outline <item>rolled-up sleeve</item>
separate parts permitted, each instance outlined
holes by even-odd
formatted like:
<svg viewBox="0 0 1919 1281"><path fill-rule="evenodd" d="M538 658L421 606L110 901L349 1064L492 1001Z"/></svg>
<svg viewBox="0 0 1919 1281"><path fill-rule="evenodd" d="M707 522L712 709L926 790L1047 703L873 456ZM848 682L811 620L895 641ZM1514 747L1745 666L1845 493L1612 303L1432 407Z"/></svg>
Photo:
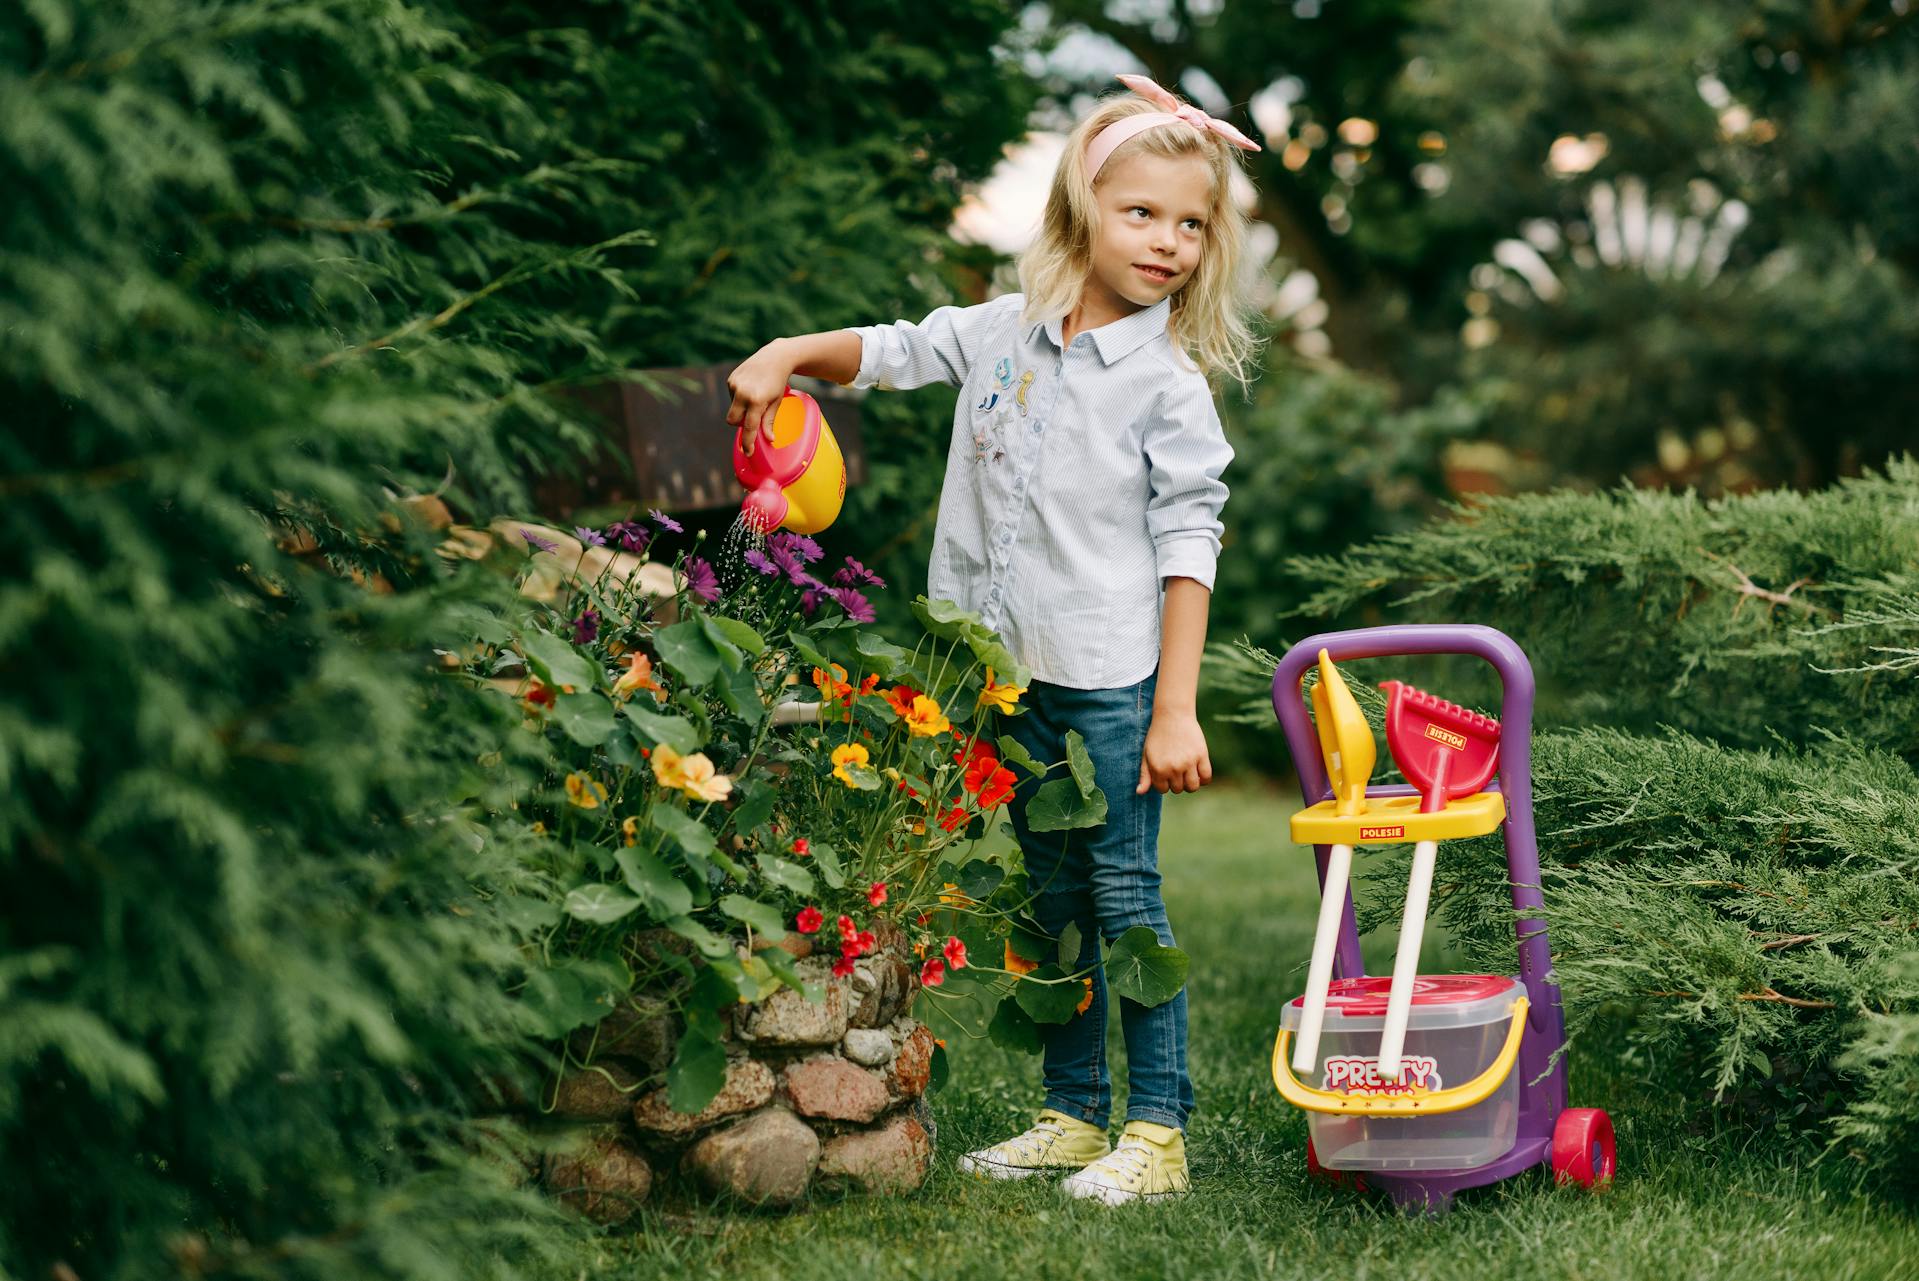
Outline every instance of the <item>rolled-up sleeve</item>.
<svg viewBox="0 0 1919 1281"><path fill-rule="evenodd" d="M1210 393L1202 377L1181 378L1163 393L1159 406L1147 419L1144 442L1151 487L1146 519L1155 550L1159 580L1177 576L1191 578L1212 589L1223 528L1220 515L1229 492L1221 477L1233 457Z"/></svg>
<svg viewBox="0 0 1919 1281"><path fill-rule="evenodd" d="M937 308L917 324L903 320L887 324L853 328L861 342L861 362L853 387L903 391L938 381L957 387L965 381L995 308L1018 302L1017 294L967 308L948 306Z"/></svg>

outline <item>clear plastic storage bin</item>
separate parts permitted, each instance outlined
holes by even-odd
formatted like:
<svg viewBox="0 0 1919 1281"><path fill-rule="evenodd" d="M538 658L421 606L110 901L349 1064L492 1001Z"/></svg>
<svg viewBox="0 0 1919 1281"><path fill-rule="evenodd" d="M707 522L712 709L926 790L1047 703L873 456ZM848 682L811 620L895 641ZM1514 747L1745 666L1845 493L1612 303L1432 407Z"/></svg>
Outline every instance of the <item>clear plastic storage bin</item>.
<svg viewBox="0 0 1919 1281"><path fill-rule="evenodd" d="M1377 1074L1377 1055L1391 981L1386 975L1340 980L1331 985L1317 1063L1305 1084L1352 1095L1398 1093L1420 1084L1430 1091L1466 1084L1492 1064L1507 1038L1514 1000L1527 994L1521 981L1501 975L1420 976L1415 982L1399 1083L1382 1081ZM1517 1134L1518 1068L1516 1064L1494 1092L1481 1103L1456 1112L1407 1117L1309 1113L1309 1128L1318 1162L1327 1168L1346 1170L1428 1170L1469 1168L1489 1163L1511 1150ZM1297 1031L1303 1010L1303 996L1283 1007L1282 1027Z"/></svg>

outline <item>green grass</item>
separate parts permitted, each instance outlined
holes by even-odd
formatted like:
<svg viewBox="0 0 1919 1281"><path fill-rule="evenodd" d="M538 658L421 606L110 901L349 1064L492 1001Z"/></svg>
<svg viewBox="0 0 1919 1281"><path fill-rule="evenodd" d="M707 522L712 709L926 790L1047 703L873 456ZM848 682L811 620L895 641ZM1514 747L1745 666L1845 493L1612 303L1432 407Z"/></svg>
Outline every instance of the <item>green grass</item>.
<svg viewBox="0 0 1919 1281"><path fill-rule="evenodd" d="M1285 842L1283 821L1295 804L1281 792L1219 789L1169 801L1161 856L1173 926L1191 957L1192 1060L1199 1107L1188 1138L1196 1191L1179 1203L1116 1209L1064 1202L1051 1184L980 1184L953 1171L955 1154L1024 1127L1037 1103L1038 1062L980 1043L952 1043L953 1080L935 1100L940 1139L935 1171L911 1198L822 1200L791 1214L652 1212L639 1235L603 1238L581 1259L579 1276L880 1279L889 1278L1462 1278L1764 1277L1873 1278L1919 1275L1919 1225L1908 1210L1854 1190L1840 1168L1815 1166L1746 1132L1694 1133L1676 1101L1685 1082L1640 1079L1575 1054L1570 1084L1573 1105L1606 1107L1619 1129L1619 1182L1603 1195L1555 1187L1539 1172L1461 1196L1448 1217L1418 1218L1306 1179L1304 1117L1276 1097L1267 1069L1278 1006L1299 991L1317 897L1308 857ZM1369 963L1377 972L1390 955L1390 940L1368 940Z"/></svg>

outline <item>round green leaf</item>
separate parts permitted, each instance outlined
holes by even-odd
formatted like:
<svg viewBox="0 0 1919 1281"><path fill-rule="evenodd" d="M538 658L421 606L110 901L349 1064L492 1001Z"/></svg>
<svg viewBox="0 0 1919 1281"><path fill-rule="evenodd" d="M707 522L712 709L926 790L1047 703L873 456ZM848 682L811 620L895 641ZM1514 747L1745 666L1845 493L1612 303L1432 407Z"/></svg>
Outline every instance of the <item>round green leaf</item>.
<svg viewBox="0 0 1919 1281"><path fill-rule="evenodd" d="M617 887L603 883L595 883L568 891L563 904L564 911L572 917L598 924L608 924L621 919L638 909L643 904L641 899Z"/></svg>
<svg viewBox="0 0 1919 1281"><path fill-rule="evenodd" d="M1056 964L1049 963L1019 980L1013 992L1017 1003L1036 1023L1062 1024L1073 1016L1085 994L1083 982L1067 979L1068 972ZM1068 980L1049 982L1043 980Z"/></svg>
<svg viewBox="0 0 1919 1281"><path fill-rule="evenodd" d="M1114 994L1148 1006L1157 1006L1169 1000L1182 989L1190 961L1182 950L1160 944L1154 931L1148 925L1129 928L1112 946L1104 964L1109 987Z"/></svg>

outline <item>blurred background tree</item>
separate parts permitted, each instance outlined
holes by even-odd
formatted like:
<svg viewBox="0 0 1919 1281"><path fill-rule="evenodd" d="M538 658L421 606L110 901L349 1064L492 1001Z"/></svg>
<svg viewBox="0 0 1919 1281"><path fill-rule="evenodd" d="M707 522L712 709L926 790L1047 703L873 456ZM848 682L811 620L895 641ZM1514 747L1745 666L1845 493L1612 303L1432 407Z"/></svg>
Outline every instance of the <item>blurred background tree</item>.
<svg viewBox="0 0 1919 1281"><path fill-rule="evenodd" d="M1270 378L1312 378L1287 353L1389 378L1394 406L1426 404L1446 390L1481 417L1445 450L1447 485L1457 492L1635 480L1720 492L1774 484L1817 485L1877 463L1909 438L1919 395L1906 373L1919 349L1919 262L1909 210L1919 183L1919 41L1908 0L1854 0L1806 5L1721 1L1680 7L1590 0L1546 6L1529 0L1298 0L1284 5L1066 0L1043 7L1059 57L1037 66L1058 123L1085 94L1109 92L1114 71L1140 69L1263 136L1267 150L1250 158L1258 193L1252 212L1274 232L1266 305L1280 338ZM1258 416L1227 399L1236 427Z"/></svg>

